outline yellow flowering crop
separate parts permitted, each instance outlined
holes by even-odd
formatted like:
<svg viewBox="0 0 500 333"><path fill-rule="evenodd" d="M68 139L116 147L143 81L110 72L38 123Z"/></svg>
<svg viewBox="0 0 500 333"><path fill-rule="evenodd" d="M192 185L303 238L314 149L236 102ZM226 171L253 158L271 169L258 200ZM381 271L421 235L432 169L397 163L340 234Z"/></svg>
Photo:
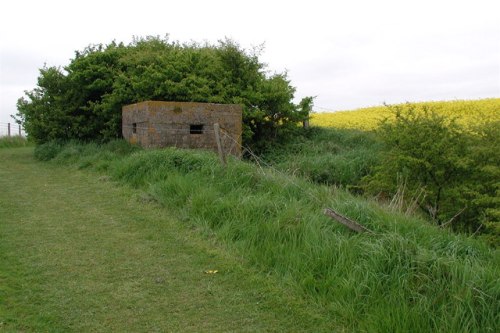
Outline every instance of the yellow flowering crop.
<svg viewBox="0 0 500 333"><path fill-rule="evenodd" d="M426 106L432 110L441 114L457 118L457 122L467 128L479 125L486 122L496 122L500 121L500 98L489 98L491 99L473 100L464 100L441 102L429 102L413 103L417 108L421 110ZM377 128L381 120L386 118L391 119L393 116L389 108L385 106L379 106L347 111L343 111L323 113L313 113L311 120L311 124L316 126L368 130L373 130Z"/></svg>

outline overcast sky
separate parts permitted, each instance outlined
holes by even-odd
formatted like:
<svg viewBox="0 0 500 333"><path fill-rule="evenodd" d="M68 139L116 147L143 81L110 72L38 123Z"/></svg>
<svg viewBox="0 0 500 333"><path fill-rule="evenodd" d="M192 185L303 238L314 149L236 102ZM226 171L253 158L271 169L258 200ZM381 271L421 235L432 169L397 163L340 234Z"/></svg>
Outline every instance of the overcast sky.
<svg viewBox="0 0 500 333"><path fill-rule="evenodd" d="M264 43L265 47L260 59L267 64L271 72L287 70L292 83L297 88L296 99L311 95L316 96L315 110L342 110L368 106L409 101L468 99L500 97L500 3L496 0L406 0L276 1L177 0L173 1L95 1L18 0L2 2L0 14L0 122L13 122L8 115L16 113L16 102L23 92L35 88L38 71L45 63L49 66L66 66L76 51L90 44L108 43L114 40L129 43L133 36L164 35L169 34L171 40L209 42L229 37L248 49Z"/></svg>

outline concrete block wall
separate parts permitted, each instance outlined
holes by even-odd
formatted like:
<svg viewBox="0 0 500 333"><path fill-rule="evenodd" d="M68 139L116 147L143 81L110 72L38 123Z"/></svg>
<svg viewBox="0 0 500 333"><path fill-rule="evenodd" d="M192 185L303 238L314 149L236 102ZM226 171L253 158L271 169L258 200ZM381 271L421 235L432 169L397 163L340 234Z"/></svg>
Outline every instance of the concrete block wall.
<svg viewBox="0 0 500 333"><path fill-rule="evenodd" d="M122 136L130 142L146 148L174 146L172 147L217 150L214 131L214 124L219 123L221 129L226 135L221 136L223 147L226 153L237 156L241 156L242 110L242 106L234 104L225 104L182 102L147 101L124 106L122 110Z"/></svg>

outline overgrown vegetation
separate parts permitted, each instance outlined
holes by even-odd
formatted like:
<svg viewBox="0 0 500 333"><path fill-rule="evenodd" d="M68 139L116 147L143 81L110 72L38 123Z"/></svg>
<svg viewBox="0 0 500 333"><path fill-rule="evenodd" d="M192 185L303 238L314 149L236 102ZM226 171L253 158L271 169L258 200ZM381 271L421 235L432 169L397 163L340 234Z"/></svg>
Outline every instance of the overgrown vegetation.
<svg viewBox="0 0 500 333"><path fill-rule="evenodd" d="M135 39L130 45L114 43L91 46L75 54L75 58L63 69L59 67L47 67L40 69L37 86L18 101L17 121L21 121L30 138L39 143L55 140L83 140L106 141L121 137L121 110L123 105L149 100L181 101L242 104L244 124L243 141L255 149L261 149L295 130L298 122L308 118L312 98L305 98L298 106L292 103L295 90L291 85L285 73L268 74L264 64L258 60L259 50L247 51L231 40L220 41L217 45L191 43L183 44L155 37Z"/></svg>
<svg viewBox="0 0 500 333"><path fill-rule="evenodd" d="M492 244L497 245L500 238L500 98L480 101L487 110L468 102L454 102L449 109L442 103L410 104L385 108L381 114L373 110L367 118L355 118L363 113L342 114L336 118L338 126L351 129L311 129L295 136L298 123L308 118L313 98L305 98L298 106L292 103L294 90L285 74L267 75L257 53L249 53L230 40L217 45L181 44L157 38L138 39L128 46L120 44L90 47L78 53L64 70L54 67L41 69L37 87L18 103L18 120L22 121L30 137L40 144L34 152L38 159L108 173L113 179L145 191L150 199L159 202L183 221L194 225L228 245L261 271L275 276L305 299L322 306L336 324L357 331L448 331L453 332L500 331L499 251L469 237L448 233L445 226L461 231L487 234ZM167 149L160 151L141 151L116 138L120 136L121 106L144 100L163 100L244 104L245 144L266 154L264 159L290 175L234 160L223 170L212 153ZM331 207L374 230L374 234L352 235L320 213L326 207ZM375 203L356 197L341 188L378 198L405 215L386 211ZM375 117L380 121L367 132L359 131ZM425 216L435 224L426 223L415 215ZM268 145L287 138L271 150ZM95 141L88 145L69 140ZM349 118L348 127L337 120Z"/></svg>
<svg viewBox="0 0 500 333"><path fill-rule="evenodd" d="M408 205L416 204L434 221L439 225L450 225L460 230L474 231L485 226L498 226L500 222L498 211L500 204L498 194L500 190L500 152L497 147L500 142L500 122L476 128L476 133L471 134L458 124L456 118L444 116L427 107L417 111L416 105L392 106L395 121L384 121L377 131L379 136L386 146L379 163L372 174L365 179L371 193L393 196L398 193L402 202Z"/></svg>
<svg viewBox="0 0 500 333"><path fill-rule="evenodd" d="M4 137L0 137L0 148L8 148L21 147L26 146L30 144L27 140L27 139L21 136L2 136Z"/></svg>
<svg viewBox="0 0 500 333"><path fill-rule="evenodd" d="M394 209L405 213L426 216L434 223L457 231L482 234L496 247L500 241L500 152L497 148L500 144L500 98L476 101L471 101L407 104L347 112L339 116L335 113L321 116L332 121L332 127L313 128L307 136L298 136L284 145L278 147L266 157L274 166L294 174L305 175L316 182L345 187L355 193L364 193L366 197L376 197ZM376 118L380 119L372 131L344 128L363 121L371 123Z"/></svg>
<svg viewBox="0 0 500 333"><path fill-rule="evenodd" d="M98 170L110 175L112 179L146 191L152 200L156 200L183 221L198 227L226 244L263 273L275 275L285 285L312 302L322 307L333 323L352 331L388 332L392 331L445 332L500 331L500 291L498 281L500 270L500 258L497 250L490 249L484 243L439 229L418 219L387 212L374 203L355 197L340 189L318 185L237 160L231 160L226 169L221 167L216 156L211 153L171 149L160 150L117 153L109 148L72 143L55 146L56 154L43 145L38 148L38 156L43 158L42 150L51 151L51 162ZM358 221L373 230L374 234L353 234L321 214L324 207L330 207Z"/></svg>
<svg viewBox="0 0 500 333"><path fill-rule="evenodd" d="M312 127L301 134L289 139L285 144L277 145L263 156L263 159L274 167L289 174L299 175L317 183L332 185L348 189L359 194L362 179L371 173L372 167L377 164L382 147L375 134L358 130L316 127Z"/></svg>

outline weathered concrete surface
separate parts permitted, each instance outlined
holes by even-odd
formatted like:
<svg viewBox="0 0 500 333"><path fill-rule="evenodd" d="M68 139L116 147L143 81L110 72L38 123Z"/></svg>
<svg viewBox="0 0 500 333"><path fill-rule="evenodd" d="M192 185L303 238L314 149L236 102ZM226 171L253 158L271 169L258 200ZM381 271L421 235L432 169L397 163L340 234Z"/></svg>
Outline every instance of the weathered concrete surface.
<svg viewBox="0 0 500 333"><path fill-rule="evenodd" d="M147 101L124 106L122 110L122 132L125 139L132 143L136 143L146 148L174 146L173 147L217 150L214 132L214 124L219 123L222 133L222 141L225 152L236 156L241 156L242 112L242 106L235 104L224 104L181 102Z"/></svg>

